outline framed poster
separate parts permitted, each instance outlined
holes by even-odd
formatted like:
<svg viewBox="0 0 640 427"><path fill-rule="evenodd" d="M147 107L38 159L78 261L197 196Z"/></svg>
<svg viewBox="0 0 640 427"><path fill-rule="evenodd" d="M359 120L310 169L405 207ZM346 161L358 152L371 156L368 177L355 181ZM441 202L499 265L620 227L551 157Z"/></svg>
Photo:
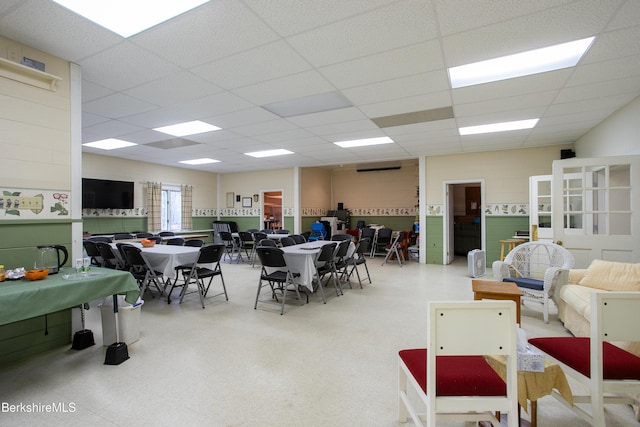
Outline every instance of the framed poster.
<svg viewBox="0 0 640 427"><path fill-rule="evenodd" d="M226 195L226 207L229 208L233 208L234 206L234 193L232 192L227 192Z"/></svg>
<svg viewBox="0 0 640 427"><path fill-rule="evenodd" d="M242 200L242 207L252 207L252 198L250 197L243 197Z"/></svg>

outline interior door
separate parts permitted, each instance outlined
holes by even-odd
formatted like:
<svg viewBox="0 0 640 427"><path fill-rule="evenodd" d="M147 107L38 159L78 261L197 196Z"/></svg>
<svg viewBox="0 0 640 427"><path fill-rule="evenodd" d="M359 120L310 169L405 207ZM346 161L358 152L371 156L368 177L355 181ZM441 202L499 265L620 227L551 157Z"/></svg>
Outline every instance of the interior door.
<svg viewBox="0 0 640 427"><path fill-rule="evenodd" d="M600 259L625 262L637 262L640 258L640 239L636 236L640 230L640 197L632 197L632 183L640 183L640 156L619 156L613 157L583 159L576 158L553 162L552 190L553 232L554 240L562 242L565 247L572 252L576 260L576 268L586 268L593 259Z"/></svg>
<svg viewBox="0 0 640 427"><path fill-rule="evenodd" d="M530 236L533 241L535 238L534 228L537 231L537 240L553 241L552 200L552 175L544 175L542 176L534 176L530 177L529 187L530 201Z"/></svg>

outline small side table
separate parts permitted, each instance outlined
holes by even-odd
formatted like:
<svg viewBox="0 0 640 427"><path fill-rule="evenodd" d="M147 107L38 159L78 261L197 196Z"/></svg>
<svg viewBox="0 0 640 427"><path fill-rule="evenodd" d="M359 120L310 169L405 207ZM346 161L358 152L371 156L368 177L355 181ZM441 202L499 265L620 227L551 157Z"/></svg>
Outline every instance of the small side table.
<svg viewBox="0 0 640 427"><path fill-rule="evenodd" d="M557 364L547 359L545 362L545 368L544 372L538 372L518 371L517 379L518 389L518 402L520 407L527 409L528 400L531 404L531 427L537 427L537 400L541 397L551 394L554 389L569 403L573 405L573 395L565 375L561 367ZM506 361L504 356L484 356L491 367L504 379L506 378Z"/></svg>
<svg viewBox="0 0 640 427"><path fill-rule="evenodd" d="M490 281L480 280L472 280L472 289L474 293L474 300L490 299L499 300L513 300L516 304L516 320L519 325L521 322L521 297L523 293L515 283L509 282Z"/></svg>

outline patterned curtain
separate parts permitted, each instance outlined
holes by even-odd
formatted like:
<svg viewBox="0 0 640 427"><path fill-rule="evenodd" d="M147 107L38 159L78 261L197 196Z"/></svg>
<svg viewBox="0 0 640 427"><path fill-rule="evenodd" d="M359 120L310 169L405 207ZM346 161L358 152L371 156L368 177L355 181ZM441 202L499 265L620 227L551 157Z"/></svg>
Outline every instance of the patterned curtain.
<svg viewBox="0 0 640 427"><path fill-rule="evenodd" d="M181 185L181 204L182 208L181 215L181 226L182 230L192 230L193 227L192 222L192 186L188 185Z"/></svg>
<svg viewBox="0 0 640 427"><path fill-rule="evenodd" d="M162 187L162 183L152 182L147 182L147 196L148 218L148 230L153 231L161 231L161 207Z"/></svg>

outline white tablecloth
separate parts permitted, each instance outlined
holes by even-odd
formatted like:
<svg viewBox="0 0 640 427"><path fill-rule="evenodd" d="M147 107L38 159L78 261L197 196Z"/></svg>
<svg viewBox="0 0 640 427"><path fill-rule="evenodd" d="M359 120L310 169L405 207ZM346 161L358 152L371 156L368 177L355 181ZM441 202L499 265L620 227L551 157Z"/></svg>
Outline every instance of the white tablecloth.
<svg viewBox="0 0 640 427"><path fill-rule="evenodd" d="M159 245L157 244L152 247L146 248L138 243L130 243L142 249L142 253L151 266L154 270L162 272L165 278L175 279L175 267L184 264L190 264L196 261L199 253L200 248L183 246L169 245ZM112 247L116 248L115 244L112 244Z"/></svg>
<svg viewBox="0 0 640 427"><path fill-rule="evenodd" d="M301 274L297 280L299 284L304 286L313 292L313 279L316 273L315 261L323 246L327 244L336 243L340 243L326 240L319 240L296 245L289 246L281 248L283 250L285 259L290 270L295 273ZM348 255L351 255L355 249L355 245L351 241Z"/></svg>

